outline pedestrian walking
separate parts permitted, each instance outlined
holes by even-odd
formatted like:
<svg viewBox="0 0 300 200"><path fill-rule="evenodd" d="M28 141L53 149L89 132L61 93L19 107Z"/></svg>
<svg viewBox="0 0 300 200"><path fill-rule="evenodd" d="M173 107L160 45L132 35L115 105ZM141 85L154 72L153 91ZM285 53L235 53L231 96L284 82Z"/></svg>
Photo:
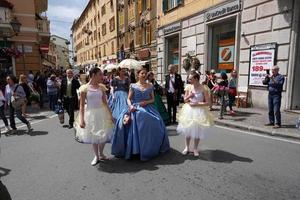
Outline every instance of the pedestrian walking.
<svg viewBox="0 0 300 200"><path fill-rule="evenodd" d="M2 90L0 90L0 116L4 123L5 124L5 128L6 128L4 132L6 133L12 130L11 129L9 126L8 121L5 115L5 106L6 100L4 95L3 94ZM0 133L1 135L1 130Z"/></svg>
<svg viewBox="0 0 300 200"><path fill-rule="evenodd" d="M180 111L178 116L179 122L177 128L177 132L185 136L185 148L182 152L182 154L187 155L191 149L195 156L199 156L198 147L200 140L204 138L205 130L213 124L213 117L209 110L210 100L209 92L207 88L206 88L199 82L200 76L197 72L192 72L189 76L189 80L190 84L186 86L184 98L185 103ZM192 138L195 146L190 149L190 142Z"/></svg>
<svg viewBox="0 0 300 200"><path fill-rule="evenodd" d="M63 103L65 111L67 111L67 112L69 116L69 124L68 128L70 129L73 128L74 119L74 115L75 109L78 109L78 100L77 89L79 89L80 85L79 81L73 78L73 72L70 68L66 71L67 77L62 80L60 92L60 98Z"/></svg>
<svg viewBox="0 0 300 200"><path fill-rule="evenodd" d="M229 100L228 106L229 106L230 111L229 111L231 115L234 115L235 113L233 110L233 105L235 101L235 98L237 94L237 74L236 70L232 70L230 79L229 80L228 86L229 88L228 94Z"/></svg>
<svg viewBox="0 0 300 200"><path fill-rule="evenodd" d="M167 98L167 106L169 117L175 125L177 123L176 121L177 107L179 104L180 99L183 92L183 84L182 79L180 75L176 73L176 66L174 65L169 65L169 74L166 76L165 81L166 81L165 86Z"/></svg>
<svg viewBox="0 0 300 200"><path fill-rule="evenodd" d="M109 106L112 112L112 115L115 120L117 119L124 109L128 108L127 100L130 82L130 81L127 76L126 78L126 73L127 73L125 68L119 68L118 71L117 76L112 80L111 85L111 94L109 98Z"/></svg>
<svg viewBox="0 0 300 200"><path fill-rule="evenodd" d="M19 83L21 87L22 85L22 89L23 88L26 95L25 103L22 106L22 114L24 117L28 117L28 114L26 112L27 108L27 105L31 104L30 103L30 94L31 96L30 88L27 83L27 79L26 75L22 74L21 74L19 78Z"/></svg>
<svg viewBox="0 0 300 200"><path fill-rule="evenodd" d="M265 124L267 126L273 126L273 128L280 128L281 126L281 111L280 113L281 102L283 87L285 79L283 75L279 74L279 67L277 66L273 66L272 69L272 75L269 74L269 71L267 71L267 77L266 75L264 82L263 80L263 84L268 86L269 95L268 96L269 117L269 123Z"/></svg>
<svg viewBox="0 0 300 200"><path fill-rule="evenodd" d="M119 157L125 157L125 159L129 159L134 155L139 155L141 161L146 161L156 156L160 153L168 151L170 147L169 145L169 141L164 123L159 113L154 106L154 96L153 85L146 82L147 76L147 70L143 68L137 69L138 78L138 82L130 85L128 97L128 107L122 113L117 120L112 142L112 154Z"/></svg>
<svg viewBox="0 0 300 200"><path fill-rule="evenodd" d="M5 90L6 96L6 102L8 103L9 109L10 125L12 129L12 133L16 133L17 131L16 125L15 122L15 114L18 119L22 122L27 125L28 132L32 132L32 128L30 122L24 117L23 116L21 110L23 103L25 103L26 94L23 88L23 87L18 84L17 83L17 79L14 75L10 75L8 76L7 77L7 84ZM14 103L20 105L16 107L12 107Z"/></svg>
<svg viewBox="0 0 300 200"><path fill-rule="evenodd" d="M209 87L210 91L210 103L209 107L211 112L213 110L212 105L213 107L213 103L217 101L216 98L217 100L216 96L213 91L213 88L217 86L217 84L216 79L217 79L215 70L213 69L208 73L207 74L208 78L207 85Z"/></svg>
<svg viewBox="0 0 300 200"><path fill-rule="evenodd" d="M47 92L49 99L49 106L51 111L54 111L55 109L56 104L57 106L58 96L58 92L59 88L58 83L56 80L56 77L53 73L48 80L47 83Z"/></svg>
<svg viewBox="0 0 300 200"><path fill-rule="evenodd" d="M224 72L222 72L221 75L221 79L217 86L212 90L216 91L216 92L220 99L220 103L221 107L220 108L219 119L223 119L224 114L226 111L226 107L228 103L228 77L226 73Z"/></svg>
<svg viewBox="0 0 300 200"><path fill-rule="evenodd" d="M113 125L113 119L107 103L106 93L106 87L101 84L103 80L103 74L99 68L92 68L89 73L90 81L86 84L81 86L79 90L80 92L80 103L79 118L75 121L76 138L77 140L87 144L92 144L95 156L91 163L92 166L96 165L101 160L107 159L103 152L105 145L105 143L109 141L112 133Z"/></svg>

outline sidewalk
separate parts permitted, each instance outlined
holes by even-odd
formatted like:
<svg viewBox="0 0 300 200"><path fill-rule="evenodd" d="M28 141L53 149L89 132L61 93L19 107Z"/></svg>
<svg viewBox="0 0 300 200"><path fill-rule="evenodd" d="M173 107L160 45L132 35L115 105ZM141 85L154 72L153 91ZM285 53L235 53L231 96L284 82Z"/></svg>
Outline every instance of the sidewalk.
<svg viewBox="0 0 300 200"><path fill-rule="evenodd" d="M212 111L215 117L215 121L216 125L227 126L227 127L236 128L247 131L252 132L274 136L288 138L296 139L300 140L300 130L296 126L300 114L287 112L283 111L281 112L282 124L282 128L277 129L273 129L273 127L267 127L263 125L268 123L268 110L264 109L254 108L235 108L236 112L234 116L229 115L225 115L223 120L218 119L219 112L219 108Z"/></svg>
<svg viewBox="0 0 300 200"><path fill-rule="evenodd" d="M263 125L268 123L268 110L264 109L254 108L238 108L234 107L236 114L233 116L225 114L222 120L218 119L220 108L219 106L214 106L214 110L212 112L215 117L215 124L221 126L243 130L251 132L256 133L274 136L284 138L288 138L293 139L300 140L300 129L296 128L296 124L300 115L300 114L282 111L281 113L282 121L282 128L277 129L273 129L273 127L267 127ZM167 131L176 132L177 125L172 125L167 127ZM178 109L182 108L180 106Z"/></svg>

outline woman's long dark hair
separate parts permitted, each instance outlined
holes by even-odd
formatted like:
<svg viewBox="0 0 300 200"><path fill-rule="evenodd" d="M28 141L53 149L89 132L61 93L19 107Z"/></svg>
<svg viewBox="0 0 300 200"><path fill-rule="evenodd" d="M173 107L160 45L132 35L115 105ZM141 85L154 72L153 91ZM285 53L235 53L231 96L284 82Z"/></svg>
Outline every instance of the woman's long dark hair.
<svg viewBox="0 0 300 200"><path fill-rule="evenodd" d="M18 81L16 77L17 76L15 76L12 74L11 74L6 77L10 78L14 83L14 84L18 83Z"/></svg>

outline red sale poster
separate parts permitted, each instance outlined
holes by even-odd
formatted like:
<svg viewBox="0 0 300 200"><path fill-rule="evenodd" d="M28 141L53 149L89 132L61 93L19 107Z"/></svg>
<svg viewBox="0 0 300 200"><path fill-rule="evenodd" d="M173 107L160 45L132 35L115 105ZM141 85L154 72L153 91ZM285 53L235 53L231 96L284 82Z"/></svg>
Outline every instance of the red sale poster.
<svg viewBox="0 0 300 200"><path fill-rule="evenodd" d="M274 67L276 52L276 44L272 44L268 45L258 45L254 46L251 48L249 78L249 85L252 86L264 86L262 83L267 73L267 70L270 70L273 65Z"/></svg>

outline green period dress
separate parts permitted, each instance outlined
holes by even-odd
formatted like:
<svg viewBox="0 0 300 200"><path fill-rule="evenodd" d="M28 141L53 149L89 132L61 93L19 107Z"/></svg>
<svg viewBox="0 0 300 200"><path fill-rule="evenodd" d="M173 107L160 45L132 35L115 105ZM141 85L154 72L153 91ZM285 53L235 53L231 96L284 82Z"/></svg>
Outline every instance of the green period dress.
<svg viewBox="0 0 300 200"><path fill-rule="evenodd" d="M152 82L152 83L154 87L154 92L155 100L154 105L159 112L163 120L166 125L170 123L170 121L168 113L166 108L162 100L161 93L162 95L162 87L155 81Z"/></svg>

